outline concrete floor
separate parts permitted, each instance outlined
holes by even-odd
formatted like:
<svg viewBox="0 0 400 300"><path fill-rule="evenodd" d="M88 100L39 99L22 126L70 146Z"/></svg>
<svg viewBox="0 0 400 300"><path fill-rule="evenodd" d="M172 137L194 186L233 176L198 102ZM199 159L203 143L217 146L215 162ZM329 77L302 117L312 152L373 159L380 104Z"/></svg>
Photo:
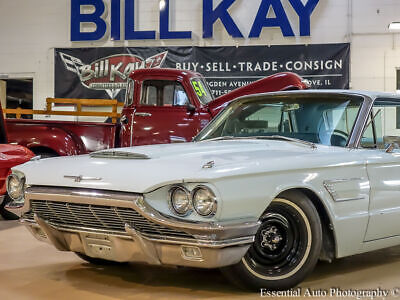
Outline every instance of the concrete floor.
<svg viewBox="0 0 400 300"><path fill-rule="evenodd" d="M233 286L225 280L218 270L200 270L184 268L165 268L142 265L110 266L101 267L93 266L81 260L72 253L58 251L48 244L42 243L33 238L28 231L15 221L0 221L0 299L156 299L255 299L260 298L259 294L244 293ZM319 263L310 277L301 284L303 295L306 288L327 290L332 287L339 287L343 289L392 289L400 286L400 246L388 249L338 260L331 264Z"/></svg>

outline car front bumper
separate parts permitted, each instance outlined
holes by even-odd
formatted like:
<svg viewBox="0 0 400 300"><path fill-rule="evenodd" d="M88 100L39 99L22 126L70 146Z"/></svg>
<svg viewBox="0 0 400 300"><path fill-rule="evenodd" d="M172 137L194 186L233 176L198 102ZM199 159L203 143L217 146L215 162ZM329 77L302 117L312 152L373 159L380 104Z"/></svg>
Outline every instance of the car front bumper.
<svg viewBox="0 0 400 300"><path fill-rule="evenodd" d="M168 265L187 266L203 268L216 268L236 264L245 254L254 240L254 236L258 229L260 223L256 220L241 220L237 222L213 223L187 222L160 214L146 203L141 195L135 195L128 193L90 191L84 190L52 188L44 187L32 187L27 190L24 211L30 211L30 201L44 201L52 212L66 202L66 206L76 214L76 210L72 210L71 205L102 205L123 207L132 209L149 222L158 226L160 234L150 234L127 222L121 230L117 231L104 228L98 228L76 224L67 224L67 222L56 222L49 214L32 211L30 217L24 215L21 221L37 239L51 243L59 250L77 252L92 257L121 262L143 262L155 265ZM57 216L71 217L64 212L56 211ZM174 232L186 234L181 237ZM175 235L169 236L170 231Z"/></svg>

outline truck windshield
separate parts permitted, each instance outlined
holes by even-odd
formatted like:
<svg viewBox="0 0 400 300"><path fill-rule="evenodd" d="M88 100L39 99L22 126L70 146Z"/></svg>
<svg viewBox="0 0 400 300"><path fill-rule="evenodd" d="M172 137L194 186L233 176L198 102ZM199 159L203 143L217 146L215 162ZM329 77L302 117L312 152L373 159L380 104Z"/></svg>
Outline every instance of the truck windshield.
<svg viewBox="0 0 400 300"><path fill-rule="evenodd" d="M203 78L192 78L190 81L195 92L199 100L203 105L207 104L213 100L213 98L208 86L208 85Z"/></svg>
<svg viewBox="0 0 400 300"><path fill-rule="evenodd" d="M329 94L289 95L282 95L268 96L236 101L230 105L215 119L205 128L201 131L194 141L200 141L225 137L230 139L239 138L245 138L280 137L281 141L285 137L319 144L345 147L346 146L359 112L363 97L356 96Z"/></svg>

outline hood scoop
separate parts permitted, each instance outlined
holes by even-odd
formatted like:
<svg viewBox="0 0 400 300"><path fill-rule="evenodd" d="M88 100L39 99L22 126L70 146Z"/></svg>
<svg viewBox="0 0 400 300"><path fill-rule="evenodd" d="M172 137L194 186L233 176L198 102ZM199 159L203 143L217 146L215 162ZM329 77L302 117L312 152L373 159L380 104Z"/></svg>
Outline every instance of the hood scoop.
<svg viewBox="0 0 400 300"><path fill-rule="evenodd" d="M120 159L150 159L150 157L144 154L121 151L97 151L99 152L94 152L90 154L90 157L97 158L101 158Z"/></svg>

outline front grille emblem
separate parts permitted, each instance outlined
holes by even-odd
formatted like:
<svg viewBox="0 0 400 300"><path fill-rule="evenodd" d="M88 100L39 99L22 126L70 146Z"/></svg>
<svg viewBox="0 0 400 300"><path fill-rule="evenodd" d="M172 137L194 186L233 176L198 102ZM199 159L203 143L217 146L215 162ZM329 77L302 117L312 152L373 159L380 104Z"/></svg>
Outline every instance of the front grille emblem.
<svg viewBox="0 0 400 300"><path fill-rule="evenodd" d="M77 176L68 175L64 175L64 178L73 179L74 179L74 182L80 182L84 180L89 180L87 181L94 180L102 180L102 178L98 177L86 177L81 175Z"/></svg>

